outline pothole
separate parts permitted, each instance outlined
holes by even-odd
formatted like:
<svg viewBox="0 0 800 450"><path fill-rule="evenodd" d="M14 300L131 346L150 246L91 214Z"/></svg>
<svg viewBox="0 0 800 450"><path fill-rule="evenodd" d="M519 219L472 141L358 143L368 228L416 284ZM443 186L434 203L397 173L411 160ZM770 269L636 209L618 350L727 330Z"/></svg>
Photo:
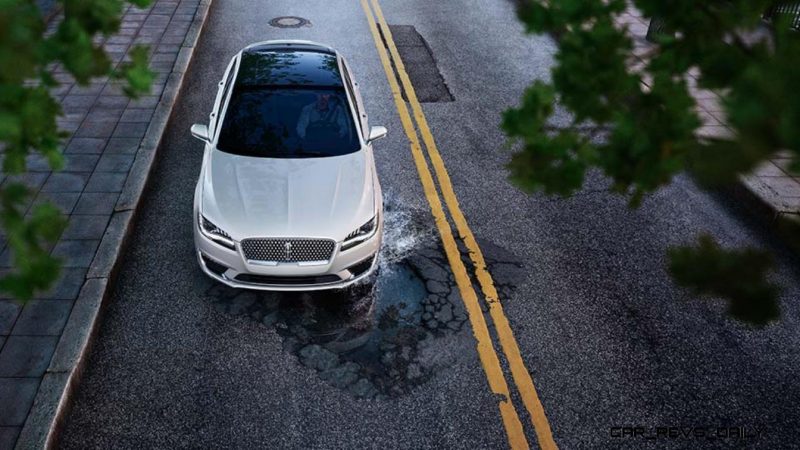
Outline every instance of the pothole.
<svg viewBox="0 0 800 450"><path fill-rule="evenodd" d="M398 204L388 193L385 200L385 231L378 274L374 282L355 286L345 290L296 293L279 293L237 290L216 283L205 293L216 308L228 314L248 317L274 329L282 337L284 349L295 355L303 365L316 371L324 381L359 398L396 397L406 393L452 363L454 356L440 350L467 325L467 314L427 211L414 211L396 208ZM498 260L487 255L487 263L496 264Z"/></svg>
<svg viewBox="0 0 800 450"><path fill-rule="evenodd" d="M307 19L301 17L293 16L283 16L274 18L268 22L270 26L281 28L291 28L310 27L312 23Z"/></svg>

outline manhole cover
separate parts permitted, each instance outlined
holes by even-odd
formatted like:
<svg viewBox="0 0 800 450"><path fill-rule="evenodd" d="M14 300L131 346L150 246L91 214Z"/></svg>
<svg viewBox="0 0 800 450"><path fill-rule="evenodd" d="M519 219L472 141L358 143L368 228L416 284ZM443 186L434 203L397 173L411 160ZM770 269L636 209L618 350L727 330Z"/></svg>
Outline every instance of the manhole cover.
<svg viewBox="0 0 800 450"><path fill-rule="evenodd" d="M305 18L293 16L286 16L282 17L277 17L271 20L269 23L271 26L281 28L299 28L305 26L311 26L311 22Z"/></svg>

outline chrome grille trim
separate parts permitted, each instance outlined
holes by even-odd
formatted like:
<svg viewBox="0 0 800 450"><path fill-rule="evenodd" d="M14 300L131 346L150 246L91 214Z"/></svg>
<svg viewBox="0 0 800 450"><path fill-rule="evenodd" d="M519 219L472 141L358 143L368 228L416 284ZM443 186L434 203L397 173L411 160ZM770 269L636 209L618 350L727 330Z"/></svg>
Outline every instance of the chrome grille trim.
<svg viewBox="0 0 800 450"><path fill-rule="evenodd" d="M334 240L330 239L296 238L252 238L241 241L241 246L244 257L249 261L264 265L273 265L279 263L294 263L304 265L319 265L326 264L331 260L336 244Z"/></svg>

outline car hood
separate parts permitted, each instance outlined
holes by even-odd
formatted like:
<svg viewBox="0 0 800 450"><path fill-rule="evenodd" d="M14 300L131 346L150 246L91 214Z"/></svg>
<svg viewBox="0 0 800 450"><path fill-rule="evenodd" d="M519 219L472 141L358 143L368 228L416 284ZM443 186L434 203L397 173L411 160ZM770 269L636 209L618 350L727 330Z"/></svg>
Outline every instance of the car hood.
<svg viewBox="0 0 800 450"><path fill-rule="evenodd" d="M373 168L368 153L363 150L343 156L311 158L264 158L241 156L213 150L205 167L202 206L203 214L237 240L253 237L313 237L332 238L339 241L374 215Z"/></svg>

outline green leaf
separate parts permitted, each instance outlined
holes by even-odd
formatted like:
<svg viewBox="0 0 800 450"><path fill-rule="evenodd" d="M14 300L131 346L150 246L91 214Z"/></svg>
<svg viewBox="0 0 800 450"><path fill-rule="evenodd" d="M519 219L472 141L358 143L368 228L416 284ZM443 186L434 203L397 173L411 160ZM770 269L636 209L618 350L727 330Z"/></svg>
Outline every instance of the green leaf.
<svg viewBox="0 0 800 450"><path fill-rule="evenodd" d="M670 183L675 175L687 170L706 188L736 181L779 152L794 156L788 169L800 174L800 95L793 95L800 83L800 32L790 31L787 20L778 20L768 34L763 32L762 15L774 0L732 0L701 2L694 0L631 0L647 20L658 18L670 32L656 46L644 47L613 20L627 8L628 2L612 0L521 0L518 15L528 33L549 33L557 39L551 82L537 81L523 95L520 106L506 111L501 125L516 150L508 166L511 181L526 191L569 196L581 188L587 170L598 167L608 177L614 191L630 197L630 207L638 207L644 196ZM753 250L734 252L721 250L705 237L697 248L686 247L674 250L672 271L678 281L695 288L696 292L728 298L732 315L761 325L777 317L776 288L765 279L772 266L764 252ZM731 138L699 139L696 134L701 124L692 92L710 88L722 95L722 108L713 108L714 114L733 129ZM572 117L572 122L557 129L548 124L557 107ZM782 226L783 234L795 232L800 243L800 226ZM748 263L754 270L743 272ZM705 94L704 104L712 103Z"/></svg>
<svg viewBox="0 0 800 450"><path fill-rule="evenodd" d="M16 175L25 173L28 157L34 152L41 154L53 170L59 170L64 165L60 147L67 134L58 130L56 120L62 112L58 101L51 94L50 89L58 86L57 79L49 73L55 64L59 64L80 84L87 84L95 77L116 76L126 81L125 93L134 96L148 91L155 75L148 70L148 49L139 47L130 50L131 62L116 69L96 38L118 32L124 2L120 0L60 0L64 7L64 15L53 34L45 36L45 25L36 4L31 0L0 0L0 147L3 153L3 171L9 178L0 188L0 223L14 262L11 272L0 278L0 290L22 300L31 298L36 292L48 289L58 277L59 261L50 255L49 251L60 235L66 223L65 219L55 207L49 203L39 204L26 213L31 194ZM128 3L141 7L149 5L151 0L135 0Z"/></svg>
<svg viewBox="0 0 800 450"><path fill-rule="evenodd" d="M702 235L697 247L678 247L670 251L670 272L678 283L692 290L697 294L721 297L728 300L730 313L733 317L757 326L763 326L779 318L780 312L777 301L779 290L777 286L766 280L766 274L774 268L774 263L769 253L749 248L738 250L727 250L720 248L710 235Z"/></svg>
<svg viewBox="0 0 800 450"><path fill-rule="evenodd" d="M129 51L131 61L122 65L120 69L113 74L114 78L126 80L127 84L123 88L125 94L132 98L136 98L140 95L148 93L151 85L155 77L155 73L149 69L148 60L148 49L144 46L135 46Z"/></svg>

